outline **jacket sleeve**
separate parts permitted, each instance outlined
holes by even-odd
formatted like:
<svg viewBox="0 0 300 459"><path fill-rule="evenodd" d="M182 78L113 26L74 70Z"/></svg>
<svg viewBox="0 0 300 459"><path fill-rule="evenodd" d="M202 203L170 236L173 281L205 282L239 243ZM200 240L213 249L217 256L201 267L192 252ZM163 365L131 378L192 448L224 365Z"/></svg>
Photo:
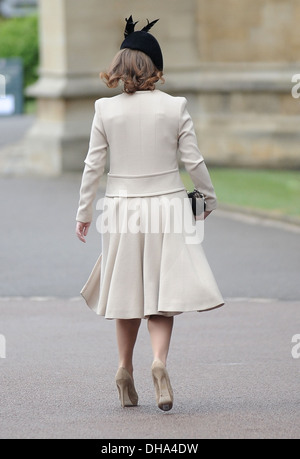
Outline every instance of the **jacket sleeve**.
<svg viewBox="0 0 300 459"><path fill-rule="evenodd" d="M76 217L76 220L85 223L92 221L93 207L93 202L95 198L99 184L99 181L105 170L107 152L108 144L101 118L100 109L100 101L98 100L95 104L95 114L92 125L90 138L89 149L85 162L80 191L80 196L79 205Z"/></svg>
<svg viewBox="0 0 300 459"><path fill-rule="evenodd" d="M217 203L216 195L211 180L209 173L205 164L204 159L199 150L192 120L187 110L187 99L182 98L181 114L179 124L178 147L182 163L183 163L193 182L195 188L205 195L207 205L206 210L209 211L216 209Z"/></svg>

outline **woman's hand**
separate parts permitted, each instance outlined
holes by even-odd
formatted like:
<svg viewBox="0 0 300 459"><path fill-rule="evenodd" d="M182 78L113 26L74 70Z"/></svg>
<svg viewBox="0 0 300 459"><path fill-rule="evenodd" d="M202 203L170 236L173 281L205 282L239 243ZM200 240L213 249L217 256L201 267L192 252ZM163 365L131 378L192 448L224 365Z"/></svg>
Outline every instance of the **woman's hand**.
<svg viewBox="0 0 300 459"><path fill-rule="evenodd" d="M76 234L80 241L81 241L84 243L86 243L85 237L87 236L89 228L91 224L90 222L86 223L82 222L77 222L76 227Z"/></svg>

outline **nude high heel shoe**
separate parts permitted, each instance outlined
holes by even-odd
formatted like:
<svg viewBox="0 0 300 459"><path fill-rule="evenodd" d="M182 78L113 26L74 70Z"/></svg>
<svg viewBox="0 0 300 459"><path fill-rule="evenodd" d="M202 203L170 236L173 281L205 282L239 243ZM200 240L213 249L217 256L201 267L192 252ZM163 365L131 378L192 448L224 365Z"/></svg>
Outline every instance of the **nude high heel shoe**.
<svg viewBox="0 0 300 459"><path fill-rule="evenodd" d="M171 385L169 376L166 368L164 364L159 360L155 360L152 365L152 376L155 388L156 394L156 398L157 404L160 409L164 411L168 411L172 409L173 403L173 391Z"/></svg>
<svg viewBox="0 0 300 459"><path fill-rule="evenodd" d="M129 373L124 367L120 367L117 372L115 379L116 379L116 384L118 389L120 402L122 407L137 406L138 404L138 395L135 389L133 379Z"/></svg>

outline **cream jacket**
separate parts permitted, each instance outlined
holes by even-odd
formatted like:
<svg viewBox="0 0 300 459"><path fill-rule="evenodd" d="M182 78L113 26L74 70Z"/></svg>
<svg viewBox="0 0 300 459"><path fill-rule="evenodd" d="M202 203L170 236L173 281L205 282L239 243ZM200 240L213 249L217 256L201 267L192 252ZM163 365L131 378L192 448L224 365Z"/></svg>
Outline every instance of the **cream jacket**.
<svg viewBox="0 0 300 459"><path fill-rule="evenodd" d="M211 211L216 208L216 197L212 183L203 158L198 148L192 120L187 110L187 102L185 98L171 96L159 90L152 91L139 91L132 95L124 93L115 97L98 99L95 104L95 114L92 126L89 149L85 162L80 192L80 198L76 221L91 222L93 205L100 179L105 170L108 148L110 155L110 170L107 177L106 196L111 197L121 196L134 197L153 196L171 193L185 189L180 177L178 166L178 150L181 159L196 188L206 196L207 210Z"/></svg>

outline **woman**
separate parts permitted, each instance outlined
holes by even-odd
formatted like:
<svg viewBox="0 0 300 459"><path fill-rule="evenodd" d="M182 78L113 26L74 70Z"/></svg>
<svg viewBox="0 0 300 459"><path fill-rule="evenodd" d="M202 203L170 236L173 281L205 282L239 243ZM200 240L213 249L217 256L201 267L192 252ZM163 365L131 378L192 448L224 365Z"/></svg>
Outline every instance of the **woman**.
<svg viewBox="0 0 300 459"><path fill-rule="evenodd" d="M166 412L173 407L173 392L166 366L173 325L174 316L183 312L208 310L224 305L223 300L200 244L188 243L189 227L185 223L194 219L189 201L178 170L177 149L181 155L181 159L195 186L206 198L205 219L216 207L216 198L209 174L198 148L192 121L186 107L186 98L171 96L155 88L155 83L163 79L163 59L161 49L156 39L148 32L157 20L149 24L140 31L134 31L135 24L131 17L126 20L125 38L107 73L100 74L109 88L116 88L121 80L124 86L123 93L114 97L99 99L95 105L96 111L92 127L89 151L86 158L80 193L76 232L79 239L84 243L92 220L92 207L100 177L104 174L108 146L110 151L110 170L108 174L106 193L103 205L106 227L102 226L101 276L98 280L97 297L93 307L96 313L110 319L115 319L119 354L119 368L116 375L116 382L122 407L138 405L138 396L134 386L132 361L135 344L142 317L147 319L153 354L152 374L158 407Z"/></svg>

